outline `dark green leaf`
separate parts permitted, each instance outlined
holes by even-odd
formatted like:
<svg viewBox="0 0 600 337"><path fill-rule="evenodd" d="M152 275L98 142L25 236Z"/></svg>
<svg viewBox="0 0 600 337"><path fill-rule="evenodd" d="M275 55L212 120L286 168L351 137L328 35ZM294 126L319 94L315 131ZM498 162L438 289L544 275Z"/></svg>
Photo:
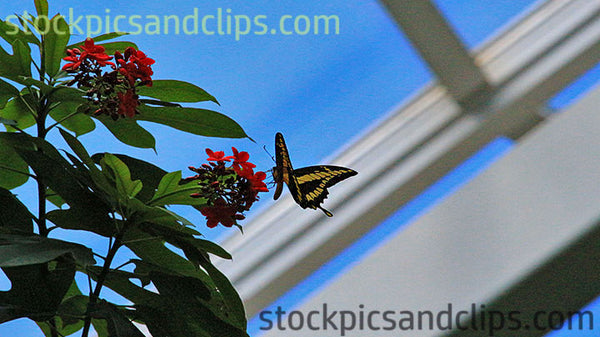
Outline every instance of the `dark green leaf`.
<svg viewBox="0 0 600 337"><path fill-rule="evenodd" d="M0 133L0 187L11 189L20 186L26 182L29 178L28 174L29 174L28 166L23 160L15 151L13 147L6 143L2 138L3 133Z"/></svg>
<svg viewBox="0 0 600 337"><path fill-rule="evenodd" d="M63 86L60 86L54 87L47 84L42 81L35 79L31 77L23 76L18 76L18 77L14 79L17 83L22 84L28 87L32 87L32 86L37 88L45 95L47 95L51 93L59 88L67 88Z"/></svg>
<svg viewBox="0 0 600 337"><path fill-rule="evenodd" d="M61 125L69 130L74 132L78 136L85 134L94 130L95 128L95 124L91 117L78 111L78 107L88 102L82 95L82 92L73 88L61 88L61 89L54 91L50 97L51 104L57 104L55 108L50 111L50 116Z"/></svg>
<svg viewBox="0 0 600 337"><path fill-rule="evenodd" d="M193 181L186 184L180 184L182 178L181 171L177 171L166 174L161 180L154 196L149 202L148 204L152 206L160 206L177 204L184 205L198 205L207 203L203 198L193 198L189 195L200 191L199 185Z"/></svg>
<svg viewBox="0 0 600 337"><path fill-rule="evenodd" d="M22 30L16 25L10 22L0 20L0 37L2 38L10 44L12 44L16 40L21 40L22 42L35 44L40 46L40 42L34 34L30 32L26 32Z"/></svg>
<svg viewBox="0 0 600 337"><path fill-rule="evenodd" d="M126 35L130 34L126 32L110 32L112 33L103 34L98 36L92 37L92 38L96 44L97 43L103 41L109 40L120 37ZM83 44L84 46L85 41L79 41L81 42L74 43L67 46L66 49L80 48ZM109 54L113 54L111 53L106 53Z"/></svg>
<svg viewBox="0 0 600 337"><path fill-rule="evenodd" d="M218 104L217 100L203 89L193 84L186 82L174 80L154 80L151 87L143 86L137 88L137 93L141 96L151 97L168 102L193 102L212 101Z"/></svg>
<svg viewBox="0 0 600 337"><path fill-rule="evenodd" d="M50 29L46 29L47 33L44 36L44 43L45 55L44 64L46 73L54 77L59 71L62 58L66 56L65 51L67 45L70 37L70 29L68 24L65 20L63 16L57 15L50 20Z"/></svg>
<svg viewBox="0 0 600 337"><path fill-rule="evenodd" d="M128 166L131 172L131 179L136 180L141 180L143 185L142 190L138 193L137 198L143 202L147 202L152 198L159 183L162 178L167 172L160 168L150 163L125 155L119 154L114 154ZM98 164L104 155L103 153L93 154L92 159Z"/></svg>
<svg viewBox="0 0 600 337"><path fill-rule="evenodd" d="M87 296L82 295L75 282L73 282L67 293L65 295L62 302L57 310L57 316L54 317L55 324L52 328L47 322L36 322L46 336L52 336L51 331L55 330L59 332L61 336L68 336L80 330L83 326L83 318L86 312L89 299Z"/></svg>
<svg viewBox="0 0 600 337"><path fill-rule="evenodd" d="M47 215L48 220L49 220L57 226L64 229L90 231L99 235L107 237L110 237L115 235L117 231L115 221L106 215L106 213L100 211L92 208L73 207L65 210L56 210L50 211Z"/></svg>
<svg viewBox="0 0 600 337"><path fill-rule="evenodd" d="M151 263L185 276L201 277L205 280L209 280L208 275L203 275L188 261L179 255L168 249L160 237L152 236L135 228L130 228L125 235L124 241L126 246L144 261Z"/></svg>
<svg viewBox="0 0 600 337"><path fill-rule="evenodd" d="M3 205L0 209L0 227L6 228L24 233L33 233L33 216L23 204L8 190L0 188L0 205Z"/></svg>
<svg viewBox="0 0 600 337"><path fill-rule="evenodd" d="M35 7L37 12L38 16L44 16L48 17L48 2L45 0L34 0Z"/></svg>
<svg viewBox="0 0 600 337"><path fill-rule="evenodd" d="M93 318L106 320L109 334L110 337L145 337L122 312L115 305L103 300L94 304L90 309L90 313Z"/></svg>
<svg viewBox="0 0 600 337"><path fill-rule="evenodd" d="M31 235L27 236L0 233L0 267L14 267L44 263L55 259L66 254L70 255L77 262L82 265L91 265L95 264L91 249L81 245L60 240Z"/></svg>
<svg viewBox="0 0 600 337"><path fill-rule="evenodd" d="M15 39L12 43L13 55L8 54L1 46L0 49L0 75L11 79L15 79L20 76L31 77L31 66L30 68L31 61L30 48L19 39Z"/></svg>
<svg viewBox="0 0 600 337"><path fill-rule="evenodd" d="M210 110L194 108L162 107L150 107L146 105L140 105L139 109L141 114L137 115L135 119L148 121L169 126L182 131L198 135L214 137L235 138L243 138L247 136L241 127L234 121L230 118L220 113Z"/></svg>
<svg viewBox="0 0 600 337"><path fill-rule="evenodd" d="M14 53L14 57L18 66L19 75L27 76L31 76L31 65L32 61L31 56L31 50L28 45L20 40L15 40L12 44L13 49Z"/></svg>
<svg viewBox="0 0 600 337"><path fill-rule="evenodd" d="M150 133L139 125L137 123L134 119L126 118L121 118L116 121L113 120L109 117L103 115L94 117L104 124L109 131L120 141L128 145L141 148L155 148L155 139Z"/></svg>
<svg viewBox="0 0 600 337"><path fill-rule="evenodd" d="M166 274L159 272L151 272L150 277L162 297L166 300L164 306L153 310L168 310L173 313L168 321L161 319L157 320L156 315L151 315L154 319L144 321L153 335L160 331L174 331L173 336L186 336L193 335L223 337L229 336L234 337L249 336L244 332L246 327L241 328L231 324L225 313L221 312L224 308L216 308L214 303L209 303L202 295L202 291L206 286L195 278ZM142 306L141 311L142 315L147 313Z"/></svg>
<svg viewBox="0 0 600 337"><path fill-rule="evenodd" d="M132 42L124 41L121 41L117 42L110 42L98 45L105 47L105 53L109 55L113 55L116 51L124 52L125 49L129 47L133 47L137 50L138 48L136 44Z"/></svg>
<svg viewBox="0 0 600 337"><path fill-rule="evenodd" d="M47 188L46 197L47 195L47 200L49 201L56 206L60 208L60 207L66 203L60 196L49 188Z"/></svg>
<svg viewBox="0 0 600 337"><path fill-rule="evenodd" d="M210 253L225 259L232 259L231 254L217 244L213 242L206 240L194 238L185 240L186 242L197 249L201 250L205 252Z"/></svg>
<svg viewBox="0 0 600 337"><path fill-rule="evenodd" d="M245 331L247 323L243 303L239 295L227 277L216 268L212 264L208 259L201 261L201 266L206 270L217 287L224 300L226 307L224 310L227 312L227 316L236 327Z"/></svg>
<svg viewBox="0 0 600 337"><path fill-rule="evenodd" d="M89 185L89 177L84 175L61 156L59 152L50 144L42 140L31 137L24 134L4 134L4 139L8 141L22 158L27 162L41 181L59 195L72 207L82 210L95 210L95 215L108 213L111 208L99 195L92 192Z"/></svg>
<svg viewBox="0 0 600 337"><path fill-rule="evenodd" d="M41 264L14 267L7 267L2 269L11 282L11 291L0 292L0 323L10 320L22 317L27 317L37 321L45 321L53 317L63 299L73 282L75 271L75 265L71 262L64 259Z"/></svg>
<svg viewBox="0 0 600 337"><path fill-rule="evenodd" d="M0 110L0 117L10 120L16 121L17 127L23 130L34 125L35 123L35 118L32 111L30 109L34 109L34 104L32 96L29 94L24 95L19 95L8 101L4 108ZM15 130L11 127L7 127L8 130Z"/></svg>
<svg viewBox="0 0 600 337"><path fill-rule="evenodd" d="M102 160L103 167L107 167L111 169L115 179L116 186L116 190L123 204L126 204L125 199L134 198L142 188L142 182L139 180L132 180L129 168L115 156L111 154L106 154Z"/></svg>
<svg viewBox="0 0 600 337"><path fill-rule="evenodd" d="M19 90L13 86L6 82L0 79L0 109L4 107L8 101L10 99L14 97L19 95Z"/></svg>
<svg viewBox="0 0 600 337"><path fill-rule="evenodd" d="M137 304L155 305L160 304L159 297L156 293L145 289L137 285L130 281L131 279L140 280L144 283L148 283L149 279L148 276L119 270L111 270L108 274L105 281L105 285L125 298ZM101 272L102 268L98 266L87 267L86 273L95 281Z"/></svg>

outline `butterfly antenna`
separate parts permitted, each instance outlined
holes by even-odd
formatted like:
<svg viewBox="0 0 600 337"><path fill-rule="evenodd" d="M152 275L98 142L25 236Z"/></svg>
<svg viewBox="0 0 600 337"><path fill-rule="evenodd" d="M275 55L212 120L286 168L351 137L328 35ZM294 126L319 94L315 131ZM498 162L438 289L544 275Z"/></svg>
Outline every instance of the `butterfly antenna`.
<svg viewBox="0 0 600 337"><path fill-rule="evenodd" d="M272 154L267 150L266 145L263 145L263 149L270 157L275 164L275 160Z"/></svg>

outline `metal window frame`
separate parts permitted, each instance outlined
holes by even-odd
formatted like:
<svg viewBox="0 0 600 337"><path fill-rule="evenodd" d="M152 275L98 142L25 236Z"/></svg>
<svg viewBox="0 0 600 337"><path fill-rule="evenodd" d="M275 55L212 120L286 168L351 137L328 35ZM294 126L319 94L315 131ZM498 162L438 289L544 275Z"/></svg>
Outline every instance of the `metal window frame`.
<svg viewBox="0 0 600 337"><path fill-rule="evenodd" d="M477 50L472 57L491 90L485 99L470 105L460 101L460 97L474 97L468 90L480 91L481 85L469 85L469 90L445 87L437 82L431 84L345 148L330 162L355 168L360 174L337 186L325 205L336 215L326 220L321 213L301 210L288 195L245 224L244 235L228 237L222 245L234 255L233 261L218 261L218 265L233 281L245 302L248 315L254 315L402 206L494 138L503 135L517 139L541 122L546 101L600 60L600 2L585 0L551 0L543 3ZM451 69L449 73L473 72L472 64L458 61L471 70ZM386 0L389 5L407 2Z"/></svg>

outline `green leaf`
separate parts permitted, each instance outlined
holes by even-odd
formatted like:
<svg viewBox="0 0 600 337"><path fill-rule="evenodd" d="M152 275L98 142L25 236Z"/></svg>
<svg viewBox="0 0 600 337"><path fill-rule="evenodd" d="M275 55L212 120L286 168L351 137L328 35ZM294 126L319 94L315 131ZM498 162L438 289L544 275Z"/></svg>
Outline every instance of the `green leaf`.
<svg viewBox="0 0 600 337"><path fill-rule="evenodd" d="M139 180L133 181L128 167L120 160L116 156L107 153L102 160L101 163L103 167L107 167L111 169L115 179L118 194L122 199L133 198L137 195L142 188L142 182Z"/></svg>
<svg viewBox="0 0 600 337"><path fill-rule="evenodd" d="M198 135L213 137L236 138L243 138L247 136L243 129L234 121L230 118L220 113L210 110L194 108L164 107L150 107L146 105L140 105L139 109L141 113L135 119L148 121L169 126L182 131Z"/></svg>
<svg viewBox="0 0 600 337"><path fill-rule="evenodd" d="M32 97L29 93L24 95L19 95L10 100L0 111L0 117L10 120L16 121L16 126L22 130L35 125L35 118L30 108L34 109L34 102ZM16 130L11 127L7 127L7 130Z"/></svg>
<svg viewBox="0 0 600 337"><path fill-rule="evenodd" d="M10 189L23 185L29 178L29 171L28 166L10 145L2 138L5 133L3 131L0 135L0 187Z"/></svg>
<svg viewBox="0 0 600 337"><path fill-rule="evenodd" d="M186 336L193 335L223 337L227 336L236 337L248 336L245 332L245 326L234 325L228 318L230 312L221 307L216 307L221 303L212 298L210 302L203 298L202 291L207 287L199 280L191 277L179 276L157 272L150 272L150 278L162 297L169 299L161 309L172 312L168 323L164 320L146 320L146 324L153 335L158 335L157 331L175 331L171 336Z"/></svg>
<svg viewBox="0 0 600 337"><path fill-rule="evenodd" d="M109 55L113 55L116 51L125 52L123 51L129 47L132 47L137 50L138 48L136 44L132 42L124 41L120 41L118 42L110 42L98 45L105 47L105 53Z"/></svg>
<svg viewBox="0 0 600 337"><path fill-rule="evenodd" d="M46 194L47 198L46 199L56 206L60 208L63 205L67 203L56 193L49 188L47 188L47 190Z"/></svg>
<svg viewBox="0 0 600 337"><path fill-rule="evenodd" d="M47 215L47 219L60 228L72 230L83 230L92 232L105 237L109 237L114 236L117 232L116 224L114 220L107 216L106 213L100 211L92 208L73 207L65 210L56 210L50 211Z"/></svg>
<svg viewBox="0 0 600 337"><path fill-rule="evenodd" d="M126 118L121 118L116 121L113 120L109 117L104 115L92 116L97 119L120 141L128 145L141 148L150 148L155 149L155 140L151 133L150 133L139 125L137 123L134 119Z"/></svg>
<svg viewBox="0 0 600 337"><path fill-rule="evenodd" d="M61 88L54 91L50 96L50 100L51 104L57 104L54 109L51 110L49 114L56 122L60 122L60 125L73 132L78 136L85 134L94 130L95 128L95 124L91 117L81 112L78 112L78 107L88 102L82 95L83 93L79 90L72 88Z"/></svg>
<svg viewBox="0 0 600 337"><path fill-rule="evenodd" d="M0 323L10 320L22 317L27 317L36 321L46 321L52 318L53 316L73 282L75 271L75 265L70 261L63 259L46 263L16 267L8 267L2 268L5 274L11 282L11 287L10 291L0 292Z"/></svg>
<svg viewBox="0 0 600 337"><path fill-rule="evenodd" d="M24 85L28 87L35 87L39 89L42 93L42 94L47 95L51 93L59 88L67 88L69 87L62 86L58 86L54 87L47 84L42 81L35 79L31 77L23 76L19 76L13 80L17 82L18 83Z"/></svg>
<svg viewBox="0 0 600 337"><path fill-rule="evenodd" d="M129 35L129 33L125 32L112 32L92 37L92 38L96 44L97 43L103 41L109 40L120 37L125 35ZM86 40L71 44L66 47L66 49L69 49L78 48L85 44L85 41Z"/></svg>
<svg viewBox="0 0 600 337"><path fill-rule="evenodd" d="M40 45L40 42L34 34L30 32L26 32L22 30L16 25L10 22L6 21L0 20L0 37L10 44L11 44L16 40L20 40L25 43L30 43Z"/></svg>
<svg viewBox="0 0 600 337"><path fill-rule="evenodd" d="M83 318L86 312L89 299L88 297L83 295L79 289L76 282L74 281L65 295L60 305L57 309L57 314L54 318L54 326L52 326L46 322L36 322L37 324L46 336L52 336L52 332L54 329L59 332L59 336L68 336L80 330L83 326Z"/></svg>
<svg viewBox="0 0 600 337"><path fill-rule="evenodd" d="M136 228L130 228L125 235L124 241L126 246L140 258L146 262L154 264L182 275L197 277L202 277L208 281L208 275L203 275L197 271L194 265L179 255L168 249L160 238L147 234Z"/></svg>
<svg viewBox="0 0 600 337"><path fill-rule="evenodd" d="M33 216L25 206L8 190L0 188L0 205L3 205L0 209L0 228L9 229L23 233L33 233Z"/></svg>
<svg viewBox="0 0 600 337"><path fill-rule="evenodd" d="M43 61L45 66L45 70L47 74L53 77L59 72L62 59L65 55L65 49L68 43L70 36L70 29L68 24L62 15L55 15L50 21L50 28L44 36L44 51L45 58Z"/></svg>
<svg viewBox="0 0 600 337"><path fill-rule="evenodd" d="M109 336L114 337L145 337L122 312L115 305L103 300L97 303L96 303L90 307L90 314L93 318L106 320Z"/></svg>
<svg viewBox="0 0 600 337"><path fill-rule="evenodd" d="M73 167L68 161L64 159L56 149L46 141L23 134L14 134L2 133L0 136L14 148L19 155L33 170L36 174L37 178L59 195L73 208L84 214L89 214L90 216L97 217L96 220L108 218L108 214L111 210L110 203L105 200L102 194L92 192L97 190L96 186L90 186L91 180L87 174L79 169Z"/></svg>
<svg viewBox="0 0 600 337"><path fill-rule="evenodd" d="M208 259L201 260L201 266L206 270L217 287L224 300L226 307L224 310L227 314L227 316L236 327L242 330L246 330L247 323L243 303L239 295L227 277L216 268L212 264Z"/></svg>
<svg viewBox="0 0 600 337"><path fill-rule="evenodd" d="M37 12L38 16L44 16L48 17L48 2L45 0L34 0L35 7Z"/></svg>
<svg viewBox="0 0 600 337"><path fill-rule="evenodd" d="M14 267L44 263L55 259L60 256L67 254L73 257L75 261L82 265L93 265L95 262L91 249L81 245L60 240L31 235L27 236L0 233L0 267Z"/></svg>
<svg viewBox="0 0 600 337"><path fill-rule="evenodd" d="M169 102L193 102L212 101L219 104L217 100L203 89L193 84L186 82L174 80L153 80L152 87L142 86L137 88L137 93L141 96L145 96L154 98Z"/></svg>
<svg viewBox="0 0 600 337"><path fill-rule="evenodd" d="M19 90L13 86L6 82L0 79L0 109L4 107L9 100L10 99L19 95Z"/></svg>
<svg viewBox="0 0 600 337"><path fill-rule="evenodd" d="M12 44L14 55L15 60L18 66L19 72L20 75L29 76L31 75L31 65L32 61L31 56L31 50L28 45L20 40L15 40Z"/></svg>
<svg viewBox="0 0 600 337"><path fill-rule="evenodd" d="M143 185L142 190L138 193L137 198L143 202L151 200L162 178L167 172L164 170L150 163L122 154L113 154L116 156L129 167L131 174L131 179L136 180L141 180ZM105 154L103 153L93 154L92 158L94 162L99 163Z"/></svg>
<svg viewBox="0 0 600 337"><path fill-rule="evenodd" d="M161 180L154 196L149 202L148 204L152 206L160 206L177 204L182 205L196 205L205 204L206 201L202 198L193 198L189 195L200 191L200 188L198 184L194 182L190 182L186 184L180 184L182 176L181 175L181 171L177 171L166 174Z"/></svg>
<svg viewBox="0 0 600 337"><path fill-rule="evenodd" d="M11 44L13 51L13 55L8 54L1 46L0 49L0 75L10 79L15 79L20 76L31 76L31 50L27 44L18 39L14 39Z"/></svg>
<svg viewBox="0 0 600 337"><path fill-rule="evenodd" d="M189 239L185 239L186 242L195 248L205 252L210 253L225 259L232 259L231 254L217 244L213 242L206 240L194 238Z"/></svg>

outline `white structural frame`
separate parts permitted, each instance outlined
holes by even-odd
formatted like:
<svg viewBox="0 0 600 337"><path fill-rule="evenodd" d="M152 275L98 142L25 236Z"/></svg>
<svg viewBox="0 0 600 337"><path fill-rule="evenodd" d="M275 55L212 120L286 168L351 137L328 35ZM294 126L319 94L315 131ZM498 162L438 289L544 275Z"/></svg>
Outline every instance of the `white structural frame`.
<svg viewBox="0 0 600 337"><path fill-rule="evenodd" d="M423 0L381 0L422 53L440 79L440 83L432 83L355 140L330 161L334 164L352 167L360 174L336 186L326 205L336 216L327 219L319 212L308 212L299 208L288 194L244 225L244 235L233 235L222 244L234 257L233 261L218 261L218 265L235 284L245 302L248 315L252 316L291 288L397 210L474 153L498 136L507 136L517 140L542 121L546 103L550 98L600 61L600 0L549 0L540 4L471 54L462 49L450 54L449 69L445 68L438 58L426 55L445 55L446 50L435 49L440 38L457 41L448 27L440 22L434 6ZM427 26L406 24L419 18L402 17L404 6L415 5L435 22L428 34L421 34ZM457 74L468 75L471 80L463 82L454 78Z"/></svg>

